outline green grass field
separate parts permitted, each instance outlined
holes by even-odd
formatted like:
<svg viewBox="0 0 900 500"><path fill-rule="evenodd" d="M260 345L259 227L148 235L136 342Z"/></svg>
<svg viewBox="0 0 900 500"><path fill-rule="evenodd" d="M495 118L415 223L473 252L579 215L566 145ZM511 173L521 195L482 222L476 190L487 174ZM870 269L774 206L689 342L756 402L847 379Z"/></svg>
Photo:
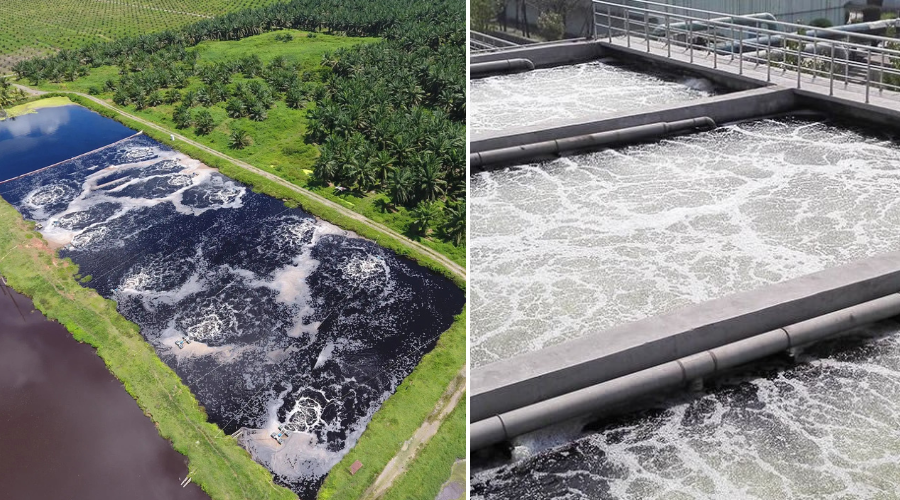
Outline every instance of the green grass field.
<svg viewBox="0 0 900 500"><path fill-rule="evenodd" d="M462 266L465 266L465 245L456 246L433 235L424 238L413 229L413 217L405 207L387 209L384 202L389 201L385 194L338 192L331 187L316 186L309 183L309 174L318 155L318 149L313 145L305 144L303 138L306 132L306 109L289 109L283 101L277 101L265 121L257 122L247 118L233 119L227 116L224 102L208 107L217 125L208 135L198 135L193 128L180 129L179 133L207 146L244 161L324 196L412 238L443 254ZM334 36L319 33L313 38L307 37L307 32L295 30L284 30L245 38L239 41L203 42L196 47L200 53L199 64L233 60L256 53L265 64L278 56L283 56L292 63L299 63L302 70L312 71L321 66L322 55L330 51L363 43L373 43L376 38ZM114 66L103 66L92 71L90 75L68 82L57 83L45 82L37 87L47 91L63 90L90 93L91 88L101 91L97 96L112 103L112 93L102 89L106 79L118 79L118 68ZM138 110L132 105L125 106L132 114L174 130L173 112L175 105L163 104ZM232 149L229 145L229 136L235 126L245 129L252 139L252 144L244 149ZM200 88L202 84L197 76L192 76L183 92ZM294 39L288 43L275 41L276 35L291 33ZM232 81L236 83L247 79L236 76ZM27 85L29 81L18 82Z"/></svg>
<svg viewBox="0 0 900 500"><path fill-rule="evenodd" d="M16 61L65 49L78 48L88 43L144 34L182 26L210 17L247 8L274 3L280 0L31 0L0 0L0 74L6 74Z"/></svg>
<svg viewBox="0 0 900 500"><path fill-rule="evenodd" d="M398 479L385 495L385 500L407 500L432 499L436 497L442 485L449 480L459 483L465 489L466 479L464 462L456 462L466 458L466 406L464 398L442 424L438 433L422 449L405 474Z"/></svg>

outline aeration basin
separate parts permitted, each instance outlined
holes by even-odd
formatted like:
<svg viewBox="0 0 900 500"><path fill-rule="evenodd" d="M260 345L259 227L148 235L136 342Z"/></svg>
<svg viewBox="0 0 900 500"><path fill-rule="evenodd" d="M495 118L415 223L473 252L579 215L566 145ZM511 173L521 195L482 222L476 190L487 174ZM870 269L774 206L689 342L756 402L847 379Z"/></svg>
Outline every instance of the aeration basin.
<svg viewBox="0 0 900 500"><path fill-rule="evenodd" d="M642 73L620 65L596 61L582 64L535 70L523 73L497 76L470 81L468 104L471 110L468 125L474 137L521 127L551 126L576 119L602 116L633 111L647 107L699 99L713 94L714 88L709 82L698 78Z"/></svg>

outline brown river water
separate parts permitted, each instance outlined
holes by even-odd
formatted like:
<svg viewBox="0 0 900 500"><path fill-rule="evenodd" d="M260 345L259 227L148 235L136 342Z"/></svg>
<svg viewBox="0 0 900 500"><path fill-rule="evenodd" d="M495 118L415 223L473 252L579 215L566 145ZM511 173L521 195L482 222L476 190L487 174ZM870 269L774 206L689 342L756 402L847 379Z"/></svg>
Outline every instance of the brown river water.
<svg viewBox="0 0 900 500"><path fill-rule="evenodd" d="M0 498L5 500L60 499L198 500L210 498L193 482L183 488L179 485L188 473L187 460L158 434L151 420L145 416L123 386L109 371L91 346L75 341L64 327L35 311L29 299L0 284Z"/></svg>

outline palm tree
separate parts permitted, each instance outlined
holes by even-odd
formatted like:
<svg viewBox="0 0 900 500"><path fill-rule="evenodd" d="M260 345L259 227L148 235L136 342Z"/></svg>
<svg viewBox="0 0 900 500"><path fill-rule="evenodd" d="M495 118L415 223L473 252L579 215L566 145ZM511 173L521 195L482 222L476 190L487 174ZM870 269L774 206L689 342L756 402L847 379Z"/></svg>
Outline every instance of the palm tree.
<svg viewBox="0 0 900 500"><path fill-rule="evenodd" d="M411 214L418 233L424 236L427 235L429 229L440 215L441 210L437 203L429 201L422 201L413 210Z"/></svg>
<svg viewBox="0 0 900 500"><path fill-rule="evenodd" d="M447 219L444 226L444 231L453 241L456 246L460 246L461 242L465 239L466 231L466 202L462 200L449 206L446 210Z"/></svg>
<svg viewBox="0 0 900 500"><path fill-rule="evenodd" d="M231 148L236 149L242 149L250 145L251 139L248 133L240 127L234 126L231 133L229 143Z"/></svg>
<svg viewBox="0 0 900 500"><path fill-rule="evenodd" d="M174 109L173 116L173 120L175 124L176 128L181 129L187 128L191 126L192 120L190 106L183 103Z"/></svg>
<svg viewBox="0 0 900 500"><path fill-rule="evenodd" d="M196 113L194 121L195 126L195 130L198 135L208 135L215 127L215 122L208 109L202 108Z"/></svg>
<svg viewBox="0 0 900 500"><path fill-rule="evenodd" d="M417 188L420 195L423 199L432 200L439 198L445 191L446 185L438 158L433 152L427 151L421 155L418 161L418 184Z"/></svg>
<svg viewBox="0 0 900 500"><path fill-rule="evenodd" d="M390 176L388 183L388 188L392 201L399 205L409 205L414 201L415 191L415 178L412 172L409 168L401 168L393 171Z"/></svg>

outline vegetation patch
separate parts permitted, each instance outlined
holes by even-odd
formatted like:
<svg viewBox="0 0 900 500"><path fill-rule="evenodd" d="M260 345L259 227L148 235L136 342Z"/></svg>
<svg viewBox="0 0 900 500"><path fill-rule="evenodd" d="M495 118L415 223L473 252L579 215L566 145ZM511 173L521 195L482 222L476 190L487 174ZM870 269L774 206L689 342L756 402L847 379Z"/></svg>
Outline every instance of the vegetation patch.
<svg viewBox="0 0 900 500"><path fill-rule="evenodd" d="M63 106L75 104L67 97L63 96L57 96L50 98L37 100L5 109L5 116L0 115L0 121L9 118L13 118L27 114L36 113L38 109Z"/></svg>
<svg viewBox="0 0 900 500"><path fill-rule="evenodd" d="M327 197L428 246L465 266L465 5L451 0L411 4L397 0L382 0L376 4L355 0L334 5L323 0L295 0L199 22L180 29L86 47L47 58L19 62L14 68L20 80L47 90L75 90L96 95L158 124L179 129L188 137Z"/></svg>
<svg viewBox="0 0 900 500"><path fill-rule="evenodd" d="M385 500L411 500L436 498L447 481L454 481L466 491L465 463L461 460L466 459L466 405L464 397L443 423L439 431L423 448L408 469L385 495ZM465 492L460 498L466 498Z"/></svg>
<svg viewBox="0 0 900 500"><path fill-rule="evenodd" d="M274 3L279 0L167 0L95 1L73 0L0 0L0 75L5 74L18 61L54 53L61 50L72 50L94 43L121 39L183 26L194 23L202 19L230 12Z"/></svg>
<svg viewBox="0 0 900 500"><path fill-rule="evenodd" d="M30 297L38 309L49 318L63 324L76 340L93 345L110 370L124 385L142 409L155 423L161 435L171 441L173 448L188 457L192 480L214 499L291 499L296 497L292 492L273 483L271 473L252 460L248 453L214 424L207 422L205 413L189 390L172 370L159 359L154 350L142 337L136 325L124 319L116 310L116 304L99 296L95 291L81 286L76 279L78 267L68 259L59 259L40 236L33 231L35 224L24 221L19 213L5 201L0 200L0 272L14 289Z"/></svg>

